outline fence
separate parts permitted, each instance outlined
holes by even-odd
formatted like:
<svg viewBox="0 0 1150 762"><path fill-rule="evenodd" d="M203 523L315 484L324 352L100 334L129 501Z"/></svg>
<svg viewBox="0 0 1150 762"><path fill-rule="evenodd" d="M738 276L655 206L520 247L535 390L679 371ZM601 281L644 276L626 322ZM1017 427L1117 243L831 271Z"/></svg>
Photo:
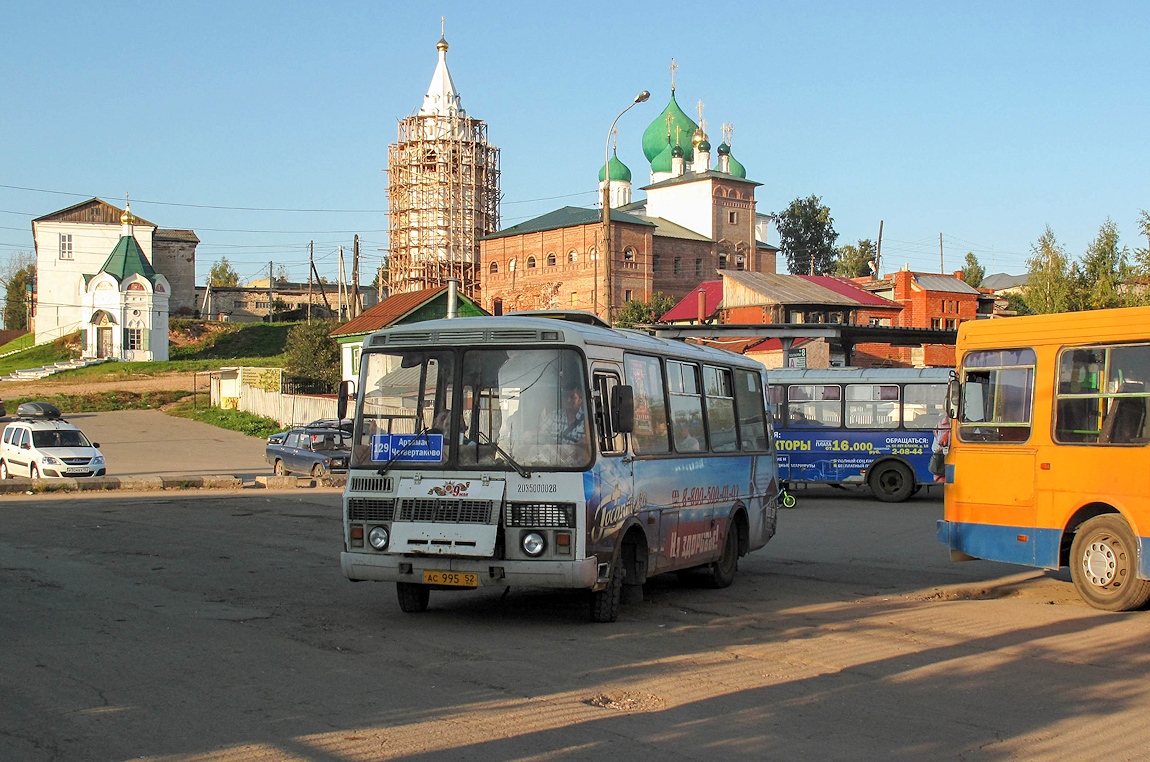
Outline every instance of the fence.
<svg viewBox="0 0 1150 762"><path fill-rule="evenodd" d="M274 419L286 428L295 425L302 425L318 419L335 419L337 406L335 397L324 397L273 392L249 386L242 386L240 390L239 409L254 414Z"/></svg>

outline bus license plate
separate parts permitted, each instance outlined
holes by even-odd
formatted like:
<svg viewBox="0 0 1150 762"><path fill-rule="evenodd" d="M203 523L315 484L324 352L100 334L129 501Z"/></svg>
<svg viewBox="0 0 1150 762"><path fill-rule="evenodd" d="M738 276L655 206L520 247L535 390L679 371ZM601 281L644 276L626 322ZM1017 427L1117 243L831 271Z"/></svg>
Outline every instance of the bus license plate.
<svg viewBox="0 0 1150 762"><path fill-rule="evenodd" d="M465 587L478 587L478 575L475 573L465 573L442 571L423 571L423 584L429 584Z"/></svg>

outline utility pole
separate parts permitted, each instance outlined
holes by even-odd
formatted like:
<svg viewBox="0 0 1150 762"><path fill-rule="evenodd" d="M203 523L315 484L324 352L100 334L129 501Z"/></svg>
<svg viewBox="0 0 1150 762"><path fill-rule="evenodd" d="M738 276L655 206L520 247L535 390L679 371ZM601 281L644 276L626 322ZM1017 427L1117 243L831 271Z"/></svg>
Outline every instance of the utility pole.
<svg viewBox="0 0 1150 762"><path fill-rule="evenodd" d="M874 279L880 279L881 249L883 230L883 220L880 220L876 253Z"/></svg>
<svg viewBox="0 0 1150 762"><path fill-rule="evenodd" d="M314 241L309 241L309 261L308 284L307 321L310 326L312 317L312 293L313 279L312 272L314 269Z"/></svg>
<svg viewBox="0 0 1150 762"><path fill-rule="evenodd" d="M342 244L338 248L338 274L337 297L339 314L338 318L341 322L346 318L347 306L346 272Z"/></svg>
<svg viewBox="0 0 1150 762"><path fill-rule="evenodd" d="M383 283L384 273L384 261L381 256L377 277L377 303L383 301L384 281Z"/></svg>
<svg viewBox="0 0 1150 762"><path fill-rule="evenodd" d="M351 317L353 318L358 316L360 308L359 275L360 247L360 239L357 233L354 238L353 247L353 270L352 277L353 279Z"/></svg>
<svg viewBox="0 0 1150 762"><path fill-rule="evenodd" d="M943 235L940 231L939 238L940 266L940 275L945 273L944 261L943 256Z"/></svg>
<svg viewBox="0 0 1150 762"><path fill-rule="evenodd" d="M269 261L269 284L268 288L269 304L269 324L274 322L274 302L273 279L273 262Z"/></svg>

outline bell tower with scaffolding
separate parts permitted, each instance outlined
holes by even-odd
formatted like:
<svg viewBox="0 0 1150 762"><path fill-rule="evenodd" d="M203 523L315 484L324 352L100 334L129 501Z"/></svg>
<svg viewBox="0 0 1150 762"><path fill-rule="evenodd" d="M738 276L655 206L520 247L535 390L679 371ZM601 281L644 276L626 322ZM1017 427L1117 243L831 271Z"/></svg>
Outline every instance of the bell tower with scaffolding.
<svg viewBox="0 0 1150 762"><path fill-rule="evenodd" d="M391 295L444 285L450 279L457 279L464 294L477 299L480 292L479 239L499 229L499 149L487 143L487 124L466 114L445 62L448 44L442 36L437 45L438 63L420 111L399 121L397 142L388 148L388 187L389 233L388 285Z"/></svg>

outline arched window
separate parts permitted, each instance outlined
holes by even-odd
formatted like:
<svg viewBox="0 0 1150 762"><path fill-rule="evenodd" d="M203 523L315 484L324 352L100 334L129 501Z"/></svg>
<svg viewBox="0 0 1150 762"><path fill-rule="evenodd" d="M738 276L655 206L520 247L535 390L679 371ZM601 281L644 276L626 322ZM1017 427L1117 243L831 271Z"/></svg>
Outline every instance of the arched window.
<svg viewBox="0 0 1150 762"><path fill-rule="evenodd" d="M553 253L549 253L547 256L547 266L551 267L556 265L557 261L556 255Z"/></svg>
<svg viewBox="0 0 1150 762"><path fill-rule="evenodd" d="M128 291L141 292L146 291L146 289L141 283L137 282L133 282L128 285L127 289Z"/></svg>
<svg viewBox="0 0 1150 762"><path fill-rule="evenodd" d="M491 274L496 274L499 272L498 263L493 260L490 264L489 270Z"/></svg>
<svg viewBox="0 0 1150 762"><path fill-rule="evenodd" d="M526 267L529 269L534 269L536 266L536 260L534 256L528 256L526 263Z"/></svg>
<svg viewBox="0 0 1150 762"><path fill-rule="evenodd" d="M720 253L718 259L718 269L721 270L727 269L728 259L728 255L725 253Z"/></svg>
<svg viewBox="0 0 1150 762"><path fill-rule="evenodd" d="M624 251L624 261L632 262L635 261L636 250L632 247L627 247Z"/></svg>
<svg viewBox="0 0 1150 762"><path fill-rule="evenodd" d="M166 291L162 284L156 284L155 288L155 292L158 293L166 293Z"/></svg>
<svg viewBox="0 0 1150 762"><path fill-rule="evenodd" d="M742 255L736 255L736 270L741 271L745 269L745 257Z"/></svg>
<svg viewBox="0 0 1150 762"><path fill-rule="evenodd" d="M573 249L573 250L569 251L567 257L567 261L570 263L574 263L578 261L578 255L577 251Z"/></svg>
<svg viewBox="0 0 1150 762"><path fill-rule="evenodd" d="M508 268L510 272L515 272L517 267L517 261L515 258L511 258L508 264Z"/></svg>

